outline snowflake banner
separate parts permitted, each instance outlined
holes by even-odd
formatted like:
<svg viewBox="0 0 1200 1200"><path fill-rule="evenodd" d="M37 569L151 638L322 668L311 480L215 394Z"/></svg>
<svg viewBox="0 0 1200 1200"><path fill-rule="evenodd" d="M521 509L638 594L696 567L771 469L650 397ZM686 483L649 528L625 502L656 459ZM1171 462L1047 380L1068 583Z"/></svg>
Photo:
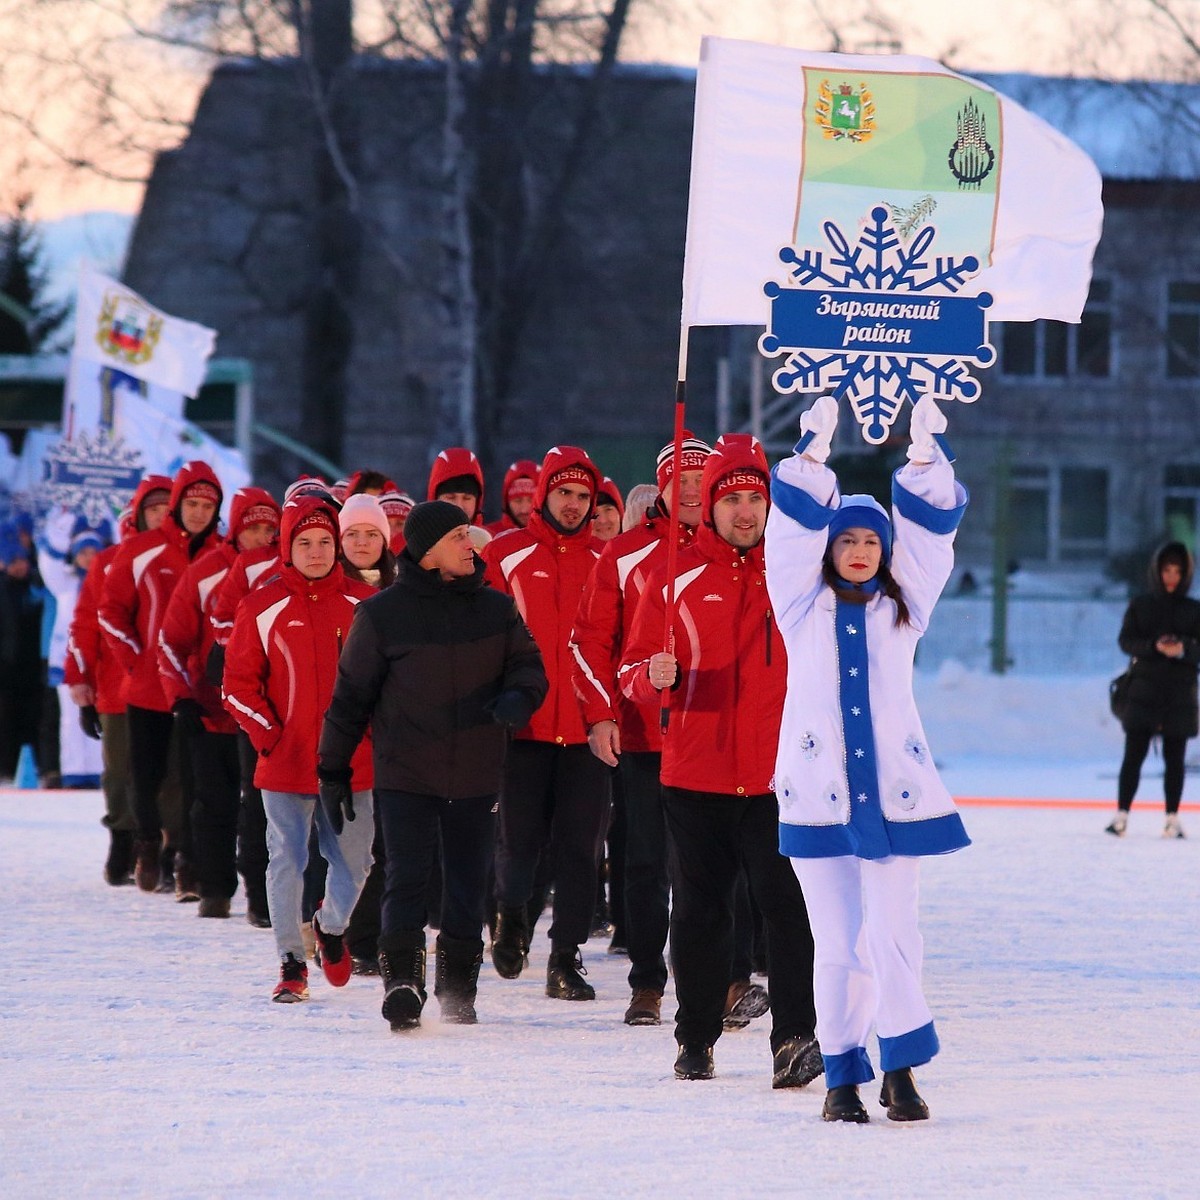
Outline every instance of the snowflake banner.
<svg viewBox="0 0 1200 1200"><path fill-rule="evenodd" d="M924 394L970 401L980 390L970 371L992 361L985 321L1081 320L1103 217L1100 174L1086 154L1042 120L983 82L916 56L826 54L720 38L704 38L698 71L683 285L682 326L766 324L763 290L783 245L788 277L768 285L770 328L761 345L765 355L788 356L774 377L783 392L832 390L851 399L869 441L883 441L900 405Z"/></svg>
<svg viewBox="0 0 1200 1200"><path fill-rule="evenodd" d="M981 388L964 364L987 367L996 359L987 337L988 293L959 295L979 271L978 258L933 254L937 231L930 225L923 226L906 246L885 206L875 206L853 244L832 220L824 225L827 248L783 248L778 257L791 268L787 283L768 282L763 289L771 302L768 328L758 344L765 357L788 356L772 378L778 392L827 392L849 401L867 442L878 444L886 440L903 404L927 395L946 400L975 401Z"/></svg>

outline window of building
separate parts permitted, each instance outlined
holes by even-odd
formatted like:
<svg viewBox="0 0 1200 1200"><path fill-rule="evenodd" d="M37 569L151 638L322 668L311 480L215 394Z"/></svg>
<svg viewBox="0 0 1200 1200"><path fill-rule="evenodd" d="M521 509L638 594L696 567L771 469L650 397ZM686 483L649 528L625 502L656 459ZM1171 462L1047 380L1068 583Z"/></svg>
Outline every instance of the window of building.
<svg viewBox="0 0 1200 1200"><path fill-rule="evenodd" d="M1180 464L1167 466L1164 475L1164 524L1169 536L1183 541L1190 546L1195 546L1195 536L1200 515L1200 465Z"/></svg>
<svg viewBox="0 0 1200 1200"><path fill-rule="evenodd" d="M1044 468L1018 468L1012 474L1009 503L1010 525L1010 544L1012 556L1020 563L1029 561L1044 562L1050 559L1050 471Z"/></svg>
<svg viewBox="0 0 1200 1200"><path fill-rule="evenodd" d="M1060 561L1092 560L1106 556L1108 535L1108 471L1096 468L1064 467L1059 470L1058 557Z"/></svg>
<svg viewBox="0 0 1200 1200"><path fill-rule="evenodd" d="M1010 486L1010 532L1012 555L1018 562L1055 564L1103 559L1108 551L1108 473L1104 468L1065 467L1018 467L1013 470Z"/></svg>
<svg viewBox="0 0 1200 1200"><path fill-rule="evenodd" d="M1200 282L1173 281L1168 284L1168 304L1166 329L1167 351L1166 373L1168 378L1189 379L1200 377Z"/></svg>
<svg viewBox="0 0 1200 1200"><path fill-rule="evenodd" d="M1094 279L1081 323L1076 326L1054 321L1007 323L1000 324L1000 372L1006 376L1035 379L1062 379L1070 377L1106 378L1112 374L1112 335L1113 325L1111 280Z"/></svg>

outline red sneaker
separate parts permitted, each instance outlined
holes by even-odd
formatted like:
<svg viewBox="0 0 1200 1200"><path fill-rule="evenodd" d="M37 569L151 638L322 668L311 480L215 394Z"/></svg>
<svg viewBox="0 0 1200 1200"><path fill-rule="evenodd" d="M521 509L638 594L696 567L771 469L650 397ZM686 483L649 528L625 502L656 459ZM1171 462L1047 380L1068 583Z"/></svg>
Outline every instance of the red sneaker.
<svg viewBox="0 0 1200 1200"><path fill-rule="evenodd" d="M330 985L336 987L345 986L351 976L353 968L353 960L346 947L343 935L329 933L320 928L318 917L318 913L314 913L312 924L313 931L316 942L316 959Z"/></svg>
<svg viewBox="0 0 1200 1200"><path fill-rule="evenodd" d="M284 1003L293 1003L307 1000L309 996L307 966L289 953L282 962L280 980L273 992L272 1001Z"/></svg>

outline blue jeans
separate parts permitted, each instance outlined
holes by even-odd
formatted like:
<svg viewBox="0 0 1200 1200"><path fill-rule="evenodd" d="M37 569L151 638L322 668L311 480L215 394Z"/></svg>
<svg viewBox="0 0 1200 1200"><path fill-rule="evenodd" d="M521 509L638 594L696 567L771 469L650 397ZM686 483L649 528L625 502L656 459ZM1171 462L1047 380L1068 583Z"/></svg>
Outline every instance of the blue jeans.
<svg viewBox="0 0 1200 1200"><path fill-rule="evenodd" d="M335 935L344 932L371 866L374 829L372 794L369 790L354 793L355 821L346 821L341 835L335 835L315 795L262 791L267 824L267 897L276 944L281 959L290 953L302 962L305 956L301 928L303 876L308 860L309 831L315 821L320 851L328 865L324 902L321 908L321 928Z"/></svg>

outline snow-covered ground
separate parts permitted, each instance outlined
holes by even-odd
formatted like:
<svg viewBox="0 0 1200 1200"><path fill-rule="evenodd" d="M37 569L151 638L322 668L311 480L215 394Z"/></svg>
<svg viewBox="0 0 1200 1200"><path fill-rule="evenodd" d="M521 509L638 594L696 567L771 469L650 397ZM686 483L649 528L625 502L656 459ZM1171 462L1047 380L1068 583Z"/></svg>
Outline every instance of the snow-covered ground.
<svg viewBox="0 0 1200 1200"><path fill-rule="evenodd" d="M0 1004L0 1197L9 1198L302 1196L721 1197L763 1195L913 1197L1190 1197L1200 1193L1200 1160L1193 1142L1200 1119L1200 821L1197 780L1189 775L1183 820L1193 839L1163 842L1158 780L1149 776L1124 841L1103 835L1120 743L1114 731L1087 736L1086 683L985 682L950 676L920 681L930 738L956 796L1068 801L1057 806L963 805L973 847L925 866L926 981L944 1052L917 1074L934 1119L912 1127L889 1124L866 1087L873 1120L866 1128L821 1123L822 1082L802 1092L772 1092L765 1018L717 1043L717 1079L697 1084L674 1081L672 1029L624 1027L626 960L607 957L598 941L583 951L598 1002L568 1005L542 995L546 946L540 930L528 972L509 982L484 965L477 1027L440 1027L432 997L421 1031L393 1035L379 1016L379 982L357 978L337 992L315 973L310 1003L286 1007L268 1002L277 971L270 933L246 926L239 896L231 922L197 920L194 907L100 882L105 842L98 794L0 790L0 874L9 903ZM1016 753L1014 738L1034 752L1052 739L1037 716L1046 702L1074 754ZM979 746L968 741L980 721L998 726Z"/></svg>

